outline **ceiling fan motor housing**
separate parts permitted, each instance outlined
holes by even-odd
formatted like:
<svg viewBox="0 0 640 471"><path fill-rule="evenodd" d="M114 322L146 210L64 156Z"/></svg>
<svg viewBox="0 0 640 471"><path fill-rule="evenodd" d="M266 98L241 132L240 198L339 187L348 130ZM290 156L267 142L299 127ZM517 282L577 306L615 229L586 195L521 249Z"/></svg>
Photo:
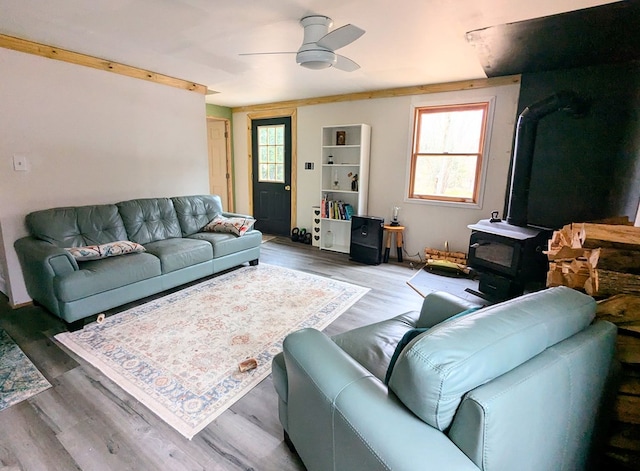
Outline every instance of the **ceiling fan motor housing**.
<svg viewBox="0 0 640 471"><path fill-rule="evenodd" d="M317 42L327 34L329 29L334 24L330 17L319 15L313 15L302 18L299 22L304 29L304 35L303 42L296 55L296 62L302 66L310 69L317 70L331 67L337 63L337 55L329 49L318 45Z"/></svg>

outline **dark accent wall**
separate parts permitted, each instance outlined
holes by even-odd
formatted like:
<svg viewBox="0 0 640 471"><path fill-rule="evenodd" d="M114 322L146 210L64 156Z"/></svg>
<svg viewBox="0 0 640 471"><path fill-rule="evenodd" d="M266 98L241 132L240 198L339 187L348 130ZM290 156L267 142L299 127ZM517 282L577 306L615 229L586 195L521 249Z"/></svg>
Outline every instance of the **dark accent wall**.
<svg viewBox="0 0 640 471"><path fill-rule="evenodd" d="M640 62L630 62L625 64L599 66L523 74L518 109L518 115L525 107L561 90L573 90L590 102L589 111L585 117L578 119L571 118L564 113L554 113L539 121L534 153L528 209L528 224L551 228L558 228L568 223L625 215L634 220L640 199Z"/></svg>

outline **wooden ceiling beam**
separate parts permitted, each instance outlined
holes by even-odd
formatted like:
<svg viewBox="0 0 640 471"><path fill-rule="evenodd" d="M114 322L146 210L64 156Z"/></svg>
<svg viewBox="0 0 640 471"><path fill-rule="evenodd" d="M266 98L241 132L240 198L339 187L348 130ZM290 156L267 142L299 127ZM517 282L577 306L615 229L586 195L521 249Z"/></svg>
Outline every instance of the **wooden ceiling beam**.
<svg viewBox="0 0 640 471"><path fill-rule="evenodd" d="M177 78L103 59L23 39L0 34L0 47L26 53L88 67L160 84L195 92L203 95L207 94L207 87L203 85Z"/></svg>
<svg viewBox="0 0 640 471"><path fill-rule="evenodd" d="M300 106L304 106L351 101L384 98L405 96L485 88L520 83L521 75L511 75L509 76L435 84L422 85L355 93L328 96L254 105L235 107L231 108L233 113L240 112L252 112L276 110L283 108L295 108Z"/></svg>

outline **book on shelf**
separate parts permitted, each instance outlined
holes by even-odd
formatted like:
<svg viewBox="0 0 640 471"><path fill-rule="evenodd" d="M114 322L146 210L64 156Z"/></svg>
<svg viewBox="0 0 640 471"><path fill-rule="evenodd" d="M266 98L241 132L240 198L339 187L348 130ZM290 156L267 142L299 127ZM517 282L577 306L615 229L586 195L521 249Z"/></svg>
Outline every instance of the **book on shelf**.
<svg viewBox="0 0 640 471"><path fill-rule="evenodd" d="M330 199L326 194L321 202L321 217L327 219L346 220L350 220L354 212L352 205L339 200L338 201Z"/></svg>

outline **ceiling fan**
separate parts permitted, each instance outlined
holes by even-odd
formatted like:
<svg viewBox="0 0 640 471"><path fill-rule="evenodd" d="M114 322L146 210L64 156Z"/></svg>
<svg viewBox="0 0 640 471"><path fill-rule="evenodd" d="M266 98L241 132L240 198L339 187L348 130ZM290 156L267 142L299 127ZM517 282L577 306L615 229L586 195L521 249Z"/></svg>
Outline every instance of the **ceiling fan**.
<svg viewBox="0 0 640 471"><path fill-rule="evenodd" d="M281 52L247 53L241 55L284 54L296 54L296 62L303 67L316 70L332 67L349 72L354 71L360 68L358 64L349 58L335 53L336 50L350 44L365 33L360 27L348 24L329 32L329 28L333 25L332 19L322 15L311 15L302 18L299 23L304 29L304 35L303 42L297 52Z"/></svg>

